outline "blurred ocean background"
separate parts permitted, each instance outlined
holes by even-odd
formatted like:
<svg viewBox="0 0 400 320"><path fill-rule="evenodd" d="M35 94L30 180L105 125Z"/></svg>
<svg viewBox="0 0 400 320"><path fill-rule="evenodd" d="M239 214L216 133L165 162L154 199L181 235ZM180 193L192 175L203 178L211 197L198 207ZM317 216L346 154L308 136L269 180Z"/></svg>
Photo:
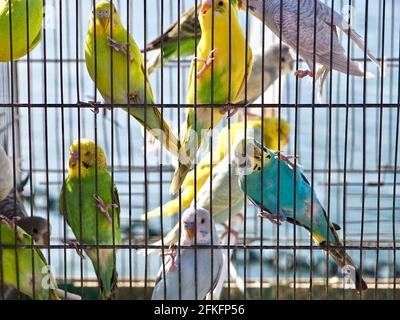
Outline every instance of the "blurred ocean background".
<svg viewBox="0 0 400 320"><path fill-rule="evenodd" d="M16 151L19 178L32 173L33 191L27 186L24 191L28 213L31 200L33 215L49 216L52 227L51 244L62 244L64 224L58 210L58 195L66 166L69 144L79 136L94 139L96 127L98 141L105 149L119 190L121 205L121 224L128 239L129 218L133 226L131 233L134 244L145 244L144 223L138 220L146 205L152 209L169 200L170 171L163 171L161 184L157 158L149 152L145 160L143 152L143 137L138 123L121 110L102 112L96 116L87 108L65 108L62 104L73 104L78 101L101 100L100 94L95 94L94 84L87 73L84 58L84 44L93 1L46 0L46 31L42 42L30 55L29 80L25 58L14 65L14 88L12 98L10 94L10 65L0 63L0 103L58 104L60 108L15 108L16 127L14 144L9 129L0 133L3 142L8 139L9 152ZM394 189L397 103L399 98L399 56L400 2L396 0L386 1L385 19L383 19L383 1L352 0L352 24L361 35L367 35L369 49L380 59L383 45L388 67L383 78L371 62L367 63L368 70L376 75L376 79L368 80L364 89L362 79L350 77L348 102L356 104L376 104L375 108L348 108L347 182L345 206L343 199L343 193L346 116L346 108L315 108L314 121L311 108L298 108L297 127L294 109L281 108L281 117L290 122L292 129L291 140L285 152L293 155L295 136L297 131L297 154L307 176L312 179L317 193L333 221L342 226L346 218L345 233L343 229L339 232L348 245L359 245L361 238L372 250L348 251L358 264L362 256L364 275L391 284L394 277L400 277L399 256L397 252L397 268L393 266L394 250L375 249L378 241L381 247L392 247L399 236L399 196L393 196ZM164 13L161 12L161 0L129 0L130 30L140 48L160 34L160 16L164 16L164 31L181 14L194 4L194 0L181 1L179 13L176 0L164 0ZM260 269L264 280L280 278L290 281L293 277L293 250L279 250L279 267L276 263L277 249L258 250L236 249L233 263L250 284L260 280ZM186 102L189 59L185 59L178 70L177 62L170 62L164 68L162 84L159 71L150 77L157 102L177 104ZM263 245L293 245L293 226L285 222L280 228L277 240L277 226L265 221L262 235L256 209L249 203L246 212L246 246L258 245L262 236ZM154 278L160 266L160 257L156 254L146 259L134 249L123 249L118 252L118 272L121 279L145 280L146 268L149 281ZM64 262L64 249L45 250L58 277L68 279L95 278L89 259L85 259L80 268L80 259L74 250L66 250L67 261ZM297 264L296 275L298 279L326 278L326 259L323 251L313 250L313 263L310 267L310 250L296 250ZM334 71L331 85L327 80L322 103L346 104L347 77ZM295 77L290 74L282 79L281 103L296 103ZM249 42L254 51L261 48L262 23L249 15ZM298 104L311 104L313 92L311 80L299 80ZM382 108L381 183L378 186L380 103L393 104L393 108ZM149 244L160 237L160 220L149 221ZM264 104L271 105L278 103L279 92L276 86L265 95ZM306 245L310 243L308 234L302 228L296 227L296 244ZM173 128L177 128L178 109L165 110L164 114ZM128 1L114 0L126 27ZM348 2L335 0L335 10L346 15ZM265 47L279 41L266 29ZM164 232L168 231L177 221L177 217L164 220ZM329 278L341 276L341 272L329 263ZM363 59L363 51L351 48L351 57ZM365 208L362 212L363 170L365 174ZM144 160L147 165L147 193L144 187ZM239 14L243 28L246 24L246 14L242 10ZM347 49L347 36L340 34L343 44ZM66 239L73 239L73 233L67 228ZM214 131L214 136L227 123L223 122ZM327 93L332 84L332 101ZM0 122L11 120L7 114ZM380 207L378 211L378 192L380 192ZM167 161L165 168L169 168L172 161ZM113 129L115 141L110 141ZM365 155L365 169L363 165L363 151ZM366 19L369 30L364 30ZM146 25L144 19L145 9L147 13ZM362 122L365 111L365 128ZM330 162L332 167L329 175L328 168ZM363 235L361 222L364 218ZM363 145L363 131L366 135ZM63 60L60 64L61 51Z"/></svg>

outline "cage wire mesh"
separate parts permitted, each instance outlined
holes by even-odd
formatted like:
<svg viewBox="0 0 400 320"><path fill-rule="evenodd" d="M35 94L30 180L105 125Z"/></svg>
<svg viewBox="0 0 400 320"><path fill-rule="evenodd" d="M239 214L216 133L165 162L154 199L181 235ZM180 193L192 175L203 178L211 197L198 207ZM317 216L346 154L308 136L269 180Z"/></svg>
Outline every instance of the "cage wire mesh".
<svg viewBox="0 0 400 320"><path fill-rule="evenodd" d="M320 299L397 298L399 276L398 227L399 196L397 189L399 121L399 2L395 0L354 1L326 0L326 5L345 15L351 7L351 24L367 41L368 47L380 61L385 57L386 67L384 74L341 32L339 38L351 58L366 65L376 78L366 80L333 71L327 78L322 98L318 100L318 83L298 79L290 72L276 81L270 93L253 102L251 110L259 112L266 106L265 113L288 122L291 128L289 143L283 151L296 157L331 220L342 227L339 233L347 252L360 268L370 289L361 296L347 284L341 270L321 247L313 243L306 229L286 222L278 225L263 221L256 215L261 210L250 202L236 211L228 205L231 216L227 224L232 230L236 213L241 213L245 219L236 226L239 235L234 244L221 246L222 250L232 252L229 267L223 271L225 279L221 299ZM24 178L30 177L22 192L23 202L28 213L48 219L51 229L50 243L40 247L51 267L59 286L86 299L98 299L98 282L90 260L81 258L73 247L64 243L75 238L59 211L59 193L68 169L69 145L77 138L96 139L98 145L104 148L113 180L118 188L120 201L120 222L123 241L116 251L119 299L149 299L163 259L157 254L142 254L139 249L151 249L151 244L160 239L161 233L167 234L179 220L180 214L170 217L141 220L141 215L171 200L169 189L176 160L163 150L163 164L145 141L140 124L119 108L103 109L100 104L98 113L91 111L92 106L78 103L82 101L103 101L87 71L85 64L85 43L89 20L95 0L46 0L42 40L30 54L14 62L0 63L0 143L11 157L15 157L16 187ZM161 34L186 11L202 1L134 0L113 0L122 22L141 48ZM150 83L164 117L174 130L184 121L191 56L166 61L160 70L151 74ZM253 51L281 43L247 10L238 12L240 23ZM221 129L229 125L225 118L213 131L213 146ZM227 237L223 225L217 225L217 235ZM154 58L155 52L148 52L143 54L148 61ZM298 69L306 66L299 56ZM248 108L238 107L244 114ZM228 233L230 238L236 237L236 233ZM26 297L17 293L16 298Z"/></svg>

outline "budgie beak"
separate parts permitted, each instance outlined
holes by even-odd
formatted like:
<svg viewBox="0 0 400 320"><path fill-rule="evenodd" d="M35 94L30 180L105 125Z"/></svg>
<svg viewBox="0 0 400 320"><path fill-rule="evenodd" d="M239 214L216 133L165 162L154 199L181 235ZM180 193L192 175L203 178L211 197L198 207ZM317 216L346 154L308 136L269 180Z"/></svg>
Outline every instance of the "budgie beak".
<svg viewBox="0 0 400 320"><path fill-rule="evenodd" d="M76 164L78 159L79 159L79 154L76 152L70 152L69 165L70 168L75 167Z"/></svg>
<svg viewBox="0 0 400 320"><path fill-rule="evenodd" d="M203 15L207 13L212 7L212 0L203 0L203 1L200 11Z"/></svg>
<svg viewBox="0 0 400 320"><path fill-rule="evenodd" d="M194 223L184 222L184 226L186 231L189 238L189 239L193 239L194 237Z"/></svg>
<svg viewBox="0 0 400 320"><path fill-rule="evenodd" d="M238 0L237 5L238 9L242 9L243 7L243 1L242 0Z"/></svg>
<svg viewBox="0 0 400 320"><path fill-rule="evenodd" d="M98 11L96 12L97 20L98 20L100 24L104 31L105 30L106 30L108 26L110 20L110 16L109 12L105 11Z"/></svg>

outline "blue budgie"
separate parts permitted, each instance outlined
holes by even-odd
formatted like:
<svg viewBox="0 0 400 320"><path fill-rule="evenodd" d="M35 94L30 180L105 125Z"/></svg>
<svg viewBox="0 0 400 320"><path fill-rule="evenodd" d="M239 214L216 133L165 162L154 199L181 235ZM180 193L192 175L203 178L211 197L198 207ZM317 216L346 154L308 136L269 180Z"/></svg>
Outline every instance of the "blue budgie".
<svg viewBox="0 0 400 320"><path fill-rule="evenodd" d="M240 186L242 190L252 202L262 210L261 216L279 224L285 221L301 226L311 232L314 240L322 249L326 249L327 242L332 248L328 249L329 254L344 271L348 271L351 279L359 292L368 288L351 258L342 247L337 231L341 228L334 223L329 223L327 215L322 205L313 191L309 182L299 167L294 171L294 166L289 159L281 154L273 152L262 146L252 138L242 139L242 143L235 150L235 156L238 160L240 170L238 172ZM280 162L279 189L280 193L278 206L278 168ZM294 196L294 183L296 183L296 203Z"/></svg>

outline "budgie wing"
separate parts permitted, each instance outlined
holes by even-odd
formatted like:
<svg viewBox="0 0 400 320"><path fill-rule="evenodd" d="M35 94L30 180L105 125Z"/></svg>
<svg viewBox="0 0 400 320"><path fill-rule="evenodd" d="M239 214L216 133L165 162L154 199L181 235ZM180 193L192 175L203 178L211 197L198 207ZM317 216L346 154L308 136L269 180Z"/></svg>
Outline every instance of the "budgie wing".
<svg viewBox="0 0 400 320"><path fill-rule="evenodd" d="M297 48L297 44L298 42L302 52L307 54L312 57L314 50L314 33L316 36L316 52L318 56L329 55L332 50L334 54L342 54L345 52L338 39L336 32L332 33L332 26L326 22L326 13L324 9L317 5L316 27L314 23L314 16L315 12L313 3L300 5L300 12L298 12L297 3L293 1L288 3L285 3L282 12L282 25L281 22L281 13L280 6L275 8L274 17L274 21L278 29L282 28L282 35L283 41L293 48ZM300 17L299 28L299 36L297 30L298 17ZM331 45L331 33L333 37ZM336 27L333 27L336 31Z"/></svg>
<svg viewBox="0 0 400 320"><path fill-rule="evenodd" d="M179 25L177 21L173 24L160 36L146 46L147 51L161 48L161 43L165 47L172 45L177 45L178 36L181 42L187 39L193 39L197 32L197 37L201 37L201 30L199 22L196 23L196 13L195 6L194 6L187 11L181 16ZM201 7L198 5L198 9Z"/></svg>

